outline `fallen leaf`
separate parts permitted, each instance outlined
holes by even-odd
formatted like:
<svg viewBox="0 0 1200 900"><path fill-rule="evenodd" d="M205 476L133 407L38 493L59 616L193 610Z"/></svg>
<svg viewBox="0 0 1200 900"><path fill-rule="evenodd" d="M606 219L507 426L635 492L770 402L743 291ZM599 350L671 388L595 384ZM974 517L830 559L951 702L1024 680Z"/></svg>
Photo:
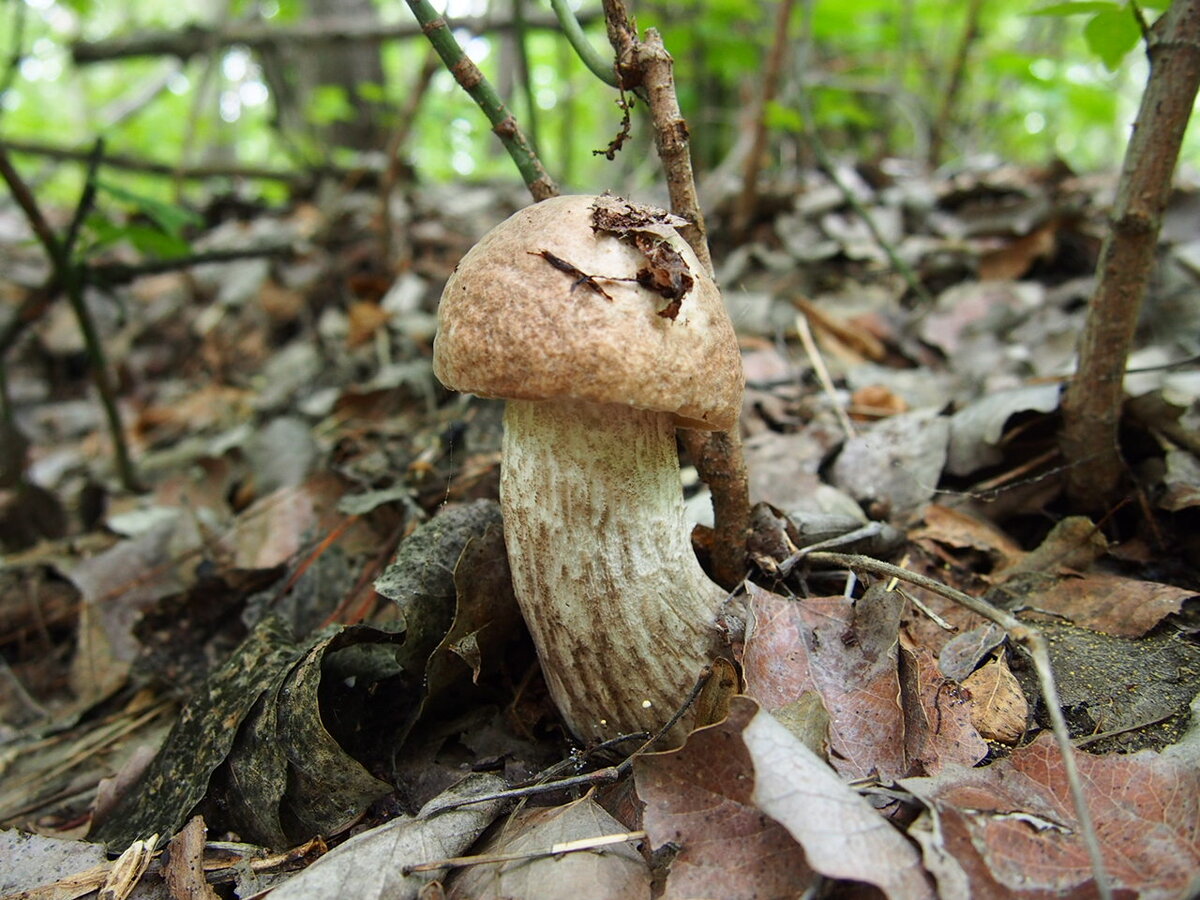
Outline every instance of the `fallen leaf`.
<svg viewBox="0 0 1200 900"><path fill-rule="evenodd" d="M1026 412L1048 413L1058 408L1060 388L1058 384L1036 384L1008 390L992 392L958 410L950 419L948 450L946 460L946 469L950 474L964 476L1002 461L1003 455L999 445L1007 423L1015 415Z"/></svg>
<svg viewBox="0 0 1200 900"><path fill-rule="evenodd" d="M872 424L868 430L846 441L831 470L832 482L862 503L871 501L885 505L887 518L901 518L913 512L934 495L945 462L950 429L950 421L931 408L897 415Z"/></svg>
<svg viewBox="0 0 1200 900"><path fill-rule="evenodd" d="M909 536L912 541L932 540L952 548L978 550L993 556L1001 566L1024 555L1021 546L995 525L963 511L932 502L922 510L923 525L911 531Z"/></svg>
<svg viewBox="0 0 1200 900"><path fill-rule="evenodd" d="M1066 782L1061 755L1051 736L1045 733L1030 745L1014 750L1009 757L982 768L953 767L936 777L904 779L900 784L919 798L929 811L910 829L944 897L1095 897L1095 887ZM1185 740L1161 752L1145 751L1130 755L1095 756L1076 751L1076 760L1112 887L1147 900L1186 900L1200 883L1200 703L1193 702L1193 725Z"/></svg>
<svg viewBox="0 0 1200 900"><path fill-rule="evenodd" d="M816 880L803 851L785 828L753 803L755 765L743 733L748 718L757 708L734 697L729 720L693 732L682 749L636 758L634 769L638 796L644 803L643 824L653 849L673 842L681 847L672 861L663 897L667 900L701 897L720 897L724 900L792 895ZM839 793L851 794L815 756L803 760L822 768ZM882 825L883 819L871 812Z"/></svg>
<svg viewBox="0 0 1200 900"><path fill-rule="evenodd" d="M1186 601L1197 596L1195 591L1159 583L1103 574L1066 576L1049 579L1031 579L1021 588L1005 583L1008 594L1033 610L1052 614L1079 626L1117 636L1140 637L1158 625L1166 616L1179 613Z"/></svg>
<svg viewBox="0 0 1200 900"><path fill-rule="evenodd" d="M734 697L727 721L695 732L680 750L638 758L635 765L638 794L646 804L643 824L655 848L670 841L681 845L667 879L665 897L719 897L723 900L756 897L795 896L814 880L813 871L828 877L872 884L889 897L913 900L933 896L914 850L864 798L853 791L819 758L748 697Z"/></svg>
<svg viewBox="0 0 1200 900"><path fill-rule="evenodd" d="M1004 641L1006 635L1003 629L991 621L951 638L943 647L938 657L938 665L941 672L949 679L960 682L966 679L992 651Z"/></svg>
<svg viewBox="0 0 1200 900"><path fill-rule="evenodd" d="M472 774L459 784L430 801L417 817L402 816L354 836L272 891L272 900L306 900L341 897L365 900L414 900L424 886L445 874L445 868L406 874L404 868L460 855L473 843L501 810L501 801L484 801L438 812L426 812L462 800L495 792L508 786L501 779L490 775Z"/></svg>
<svg viewBox="0 0 1200 900"><path fill-rule="evenodd" d="M641 854L628 842L555 855L542 855L554 845L625 832L626 828L588 796L566 806L523 810L504 822L498 833L473 851L477 855L540 854L531 858L469 866L460 870L449 882L447 896L453 900L503 900L507 898L567 897L576 900L650 900L650 869Z"/></svg>
<svg viewBox="0 0 1200 900"><path fill-rule="evenodd" d="M207 830L202 816L195 816L168 843L163 870L163 876L171 896L193 900L218 900L218 896L204 876L203 859Z"/></svg>
<svg viewBox="0 0 1200 900"><path fill-rule="evenodd" d="M937 661L927 648L913 645L902 632L900 662L901 702L905 717L904 740L906 757L911 770L934 775L950 764L973 765L987 756L988 746L972 724L966 692L940 672Z"/></svg>
<svg viewBox="0 0 1200 900"><path fill-rule="evenodd" d="M1035 262L1052 256L1056 248L1056 236L1060 224L1058 220L1052 219L1029 233L1009 241L999 248L981 254L978 275L981 281L1015 280L1025 275Z"/></svg>
<svg viewBox="0 0 1200 900"><path fill-rule="evenodd" d="M42 888L46 900L63 900L83 896L99 887L105 880L109 866L104 849L97 844L80 841L70 841L6 829L0 831L0 859L4 859L4 865L0 867L0 897L21 896L22 892ZM55 894L46 891L46 886L60 884L63 889Z"/></svg>
<svg viewBox="0 0 1200 900"><path fill-rule="evenodd" d="M1029 710L1028 703L1020 686L1010 669L1003 654L998 652L989 662L974 672L961 685L970 692L971 721L984 738L1010 744L1016 744L1025 733Z"/></svg>
<svg viewBox="0 0 1200 900"><path fill-rule="evenodd" d="M742 660L747 693L770 711L786 708L813 690L819 694L830 716L831 764L847 777L899 777L909 771L904 751L904 715L899 703L900 690L897 662L900 595L877 592L854 601L842 596L788 600L747 583L752 611Z"/></svg>

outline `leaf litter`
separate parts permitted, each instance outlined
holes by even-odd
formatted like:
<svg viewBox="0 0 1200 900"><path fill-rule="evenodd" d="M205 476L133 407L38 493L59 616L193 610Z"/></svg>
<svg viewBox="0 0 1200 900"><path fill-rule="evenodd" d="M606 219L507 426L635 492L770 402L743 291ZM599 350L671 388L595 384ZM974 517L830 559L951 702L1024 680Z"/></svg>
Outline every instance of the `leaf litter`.
<svg viewBox="0 0 1200 900"><path fill-rule="evenodd" d="M356 194L217 226L195 246L290 242L304 252L281 261L208 264L190 278L161 274L117 288L129 319L101 318L107 340L123 346L128 434L152 493L135 497L114 489L98 415L80 396L69 321L49 318L14 347L9 367L27 479L0 503L5 558L0 605L6 689L0 696L0 839L49 841L14 859L6 893L112 875L97 842L125 852L143 887L202 878L302 897L355 886L356 896L414 895L444 880L451 897L581 895L603 882L622 896L787 896L870 885L887 896L1089 896L1096 890L1037 681L1005 633L925 588L808 565L803 548L885 525L895 536L852 545L1012 611L1045 632L1112 886L1135 897L1188 897L1197 890L1196 643L1200 411L1193 320L1195 242L1188 228L1164 229L1160 282L1148 302L1129 388L1125 444L1141 494L1103 523L1071 520L1062 510L1053 430L1103 227L1104 182L1006 167L967 169L943 178L867 168L844 172L861 205L937 299L930 309L914 307L872 233L819 172L768 197L748 243L721 246L730 198L710 197L714 258L744 345L749 388L743 417L756 513L751 578L729 612L746 697L726 698L729 714L673 752L636 755L631 778L579 799L553 783L611 762L565 740L512 603L497 512L499 413L494 402L445 395L431 377L428 346L440 283L479 234L521 201L496 187L420 188L403 208L398 278L384 265ZM657 252L659 221L629 223L672 310L675 261ZM469 793L539 782L546 788L521 802L453 803ZM7 272L37 271L29 246L0 246ZM136 842L156 833L180 842L167 860ZM607 835L620 843L544 855L548 847ZM405 868L466 856L417 880Z"/></svg>

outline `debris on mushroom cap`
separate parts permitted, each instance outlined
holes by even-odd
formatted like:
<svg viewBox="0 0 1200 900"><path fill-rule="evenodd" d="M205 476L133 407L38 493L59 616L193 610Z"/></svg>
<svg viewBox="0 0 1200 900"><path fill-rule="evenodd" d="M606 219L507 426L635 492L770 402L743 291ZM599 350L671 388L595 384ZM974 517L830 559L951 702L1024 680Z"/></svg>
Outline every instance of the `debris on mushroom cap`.
<svg viewBox="0 0 1200 900"><path fill-rule="evenodd" d="M497 226L466 254L445 287L439 308L439 328L434 347L434 373L449 388L488 397L541 400L563 397L602 403L618 403L673 414L681 426L719 430L732 427L739 411L744 380L737 341L719 291L665 213L610 197L562 196L527 207ZM598 204L607 210L617 203L629 209L634 224L623 233L602 216L598 226L592 208Z"/></svg>

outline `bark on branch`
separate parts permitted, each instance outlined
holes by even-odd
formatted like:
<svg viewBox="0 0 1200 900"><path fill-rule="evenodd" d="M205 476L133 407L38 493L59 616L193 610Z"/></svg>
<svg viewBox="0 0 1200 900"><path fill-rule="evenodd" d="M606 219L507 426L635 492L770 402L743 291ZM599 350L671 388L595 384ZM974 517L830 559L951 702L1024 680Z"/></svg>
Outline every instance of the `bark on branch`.
<svg viewBox="0 0 1200 900"><path fill-rule="evenodd" d="M212 27L193 24L181 29L139 32L135 34L95 41L80 41L71 45L72 58L77 65L146 56L176 56L184 59L219 48L240 45L254 50L277 46L308 47L348 42L379 43L422 36L421 27L409 21L387 24L371 21L315 19L285 26L266 22L242 22ZM491 17L469 17L455 20L454 27L478 34L511 30L517 26L512 20L502 20ZM525 28L558 30L558 22L553 15L529 16L524 23ZM597 21L598 15L579 16L582 25Z"/></svg>
<svg viewBox="0 0 1200 900"><path fill-rule="evenodd" d="M1118 429L1123 397L1123 376L1142 301L1151 275L1162 218L1172 187L1173 173L1200 82L1200 0L1176 0L1147 33L1150 72L1122 168L1112 214L1112 226L1102 246L1097 283L1079 345L1079 364L1063 401L1064 421L1059 443L1068 463L1067 494L1074 507L1090 513L1102 512L1119 498L1124 468L1118 447Z"/></svg>

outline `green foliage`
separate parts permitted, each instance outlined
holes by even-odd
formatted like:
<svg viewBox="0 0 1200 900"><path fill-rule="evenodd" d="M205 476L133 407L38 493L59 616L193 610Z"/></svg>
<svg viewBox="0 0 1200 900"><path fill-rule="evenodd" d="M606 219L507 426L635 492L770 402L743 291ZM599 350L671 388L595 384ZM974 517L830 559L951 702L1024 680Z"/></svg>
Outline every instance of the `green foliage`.
<svg viewBox="0 0 1200 900"><path fill-rule="evenodd" d="M169 164L189 164L213 159L249 165L295 166L332 157L311 134L280 133L270 101L271 83L250 50L222 49L185 61L141 59L77 68L70 62L69 43L79 35L93 39L182 26L198 14L195 6L162 0L39 0L28 6L22 65L5 100L1 127L7 136L84 148L103 134L111 151ZM986 152L1017 161L1041 162L1058 155L1077 168L1113 165L1113 148L1121 149L1142 83L1135 59L1142 28L1130 0L1035 1L1025 4L985 3L976 39L966 49L965 75L950 131L949 156ZM765 111L775 147L787 142L803 148L804 126L810 123L833 153L918 155L936 121L956 60L969 6L968 0L859 0L855 4L815 0L808 23L799 3L789 29L789 58L776 99ZM630 0L640 27L657 26L675 60L678 95L692 133L692 150L701 170L721 164L746 128L773 36L775 5L736 0ZM643 109L635 107L633 136L614 164L591 153L606 146L621 126L616 92L598 82L555 32L534 31L525 35L543 162L572 189L603 188L655 173ZM481 113L444 70L434 78L409 132L406 155L422 179L517 178ZM319 127L353 119L364 102L399 121L428 50L422 37L382 45L386 84L320 88L305 109L307 122ZM502 70L508 31L470 39L466 47L489 80L509 91L504 100L523 121L526 117L524 93ZM81 167L22 157L22 165L38 167L39 195L66 205L78 195ZM305 21L305 0L234 0L229 14L282 26ZM199 188L163 179L106 171L107 182L159 202ZM609 52L602 22L585 29L593 47ZM283 196L279 185L244 183L240 189ZM1200 161L1200 141L1194 134L1185 146L1184 160ZM1138 4L1143 19L1166 5L1166 0ZM382 10L389 17L409 15L401 3ZM138 106L146 85L165 86ZM241 66L227 64L240 53Z"/></svg>
<svg viewBox="0 0 1200 900"><path fill-rule="evenodd" d="M342 87L334 85L320 85L314 90L308 110L308 120L317 126L326 126L341 122L350 121L354 115L354 110L347 93Z"/></svg>
<svg viewBox="0 0 1200 900"><path fill-rule="evenodd" d="M144 256L155 258L167 258L186 255L191 250L185 236L187 228L202 225L202 219L190 210L123 187L103 178L96 180L97 206L86 219L86 244L81 250L87 255L126 242Z"/></svg>
<svg viewBox="0 0 1200 900"><path fill-rule="evenodd" d="M1102 2L1081 1L1077 2L1056 3L1033 11L1032 15L1063 17L1067 16L1086 15L1090 17L1082 29L1089 48L1099 58L1110 71L1116 71L1125 57L1141 40L1141 28L1132 3Z"/></svg>

